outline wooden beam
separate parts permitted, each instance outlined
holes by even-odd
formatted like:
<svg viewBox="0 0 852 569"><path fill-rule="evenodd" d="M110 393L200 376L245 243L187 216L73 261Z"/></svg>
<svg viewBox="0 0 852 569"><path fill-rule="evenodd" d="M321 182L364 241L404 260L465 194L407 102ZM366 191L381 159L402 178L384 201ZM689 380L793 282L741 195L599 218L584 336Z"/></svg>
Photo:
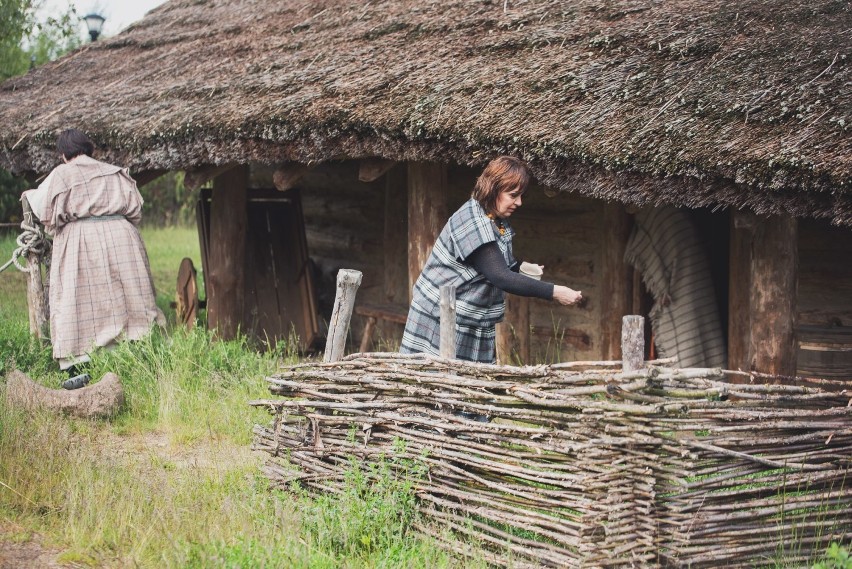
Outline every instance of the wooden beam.
<svg viewBox="0 0 852 569"><path fill-rule="evenodd" d="M146 170L132 174L133 179L135 180L138 188L140 188L157 179L168 172L168 170L158 169Z"/></svg>
<svg viewBox="0 0 852 569"><path fill-rule="evenodd" d="M728 368L734 370L747 370L749 365L750 323L751 253L753 232L755 220L753 214L741 212L733 212L730 217L729 274L728 331ZM732 376L731 381L745 381L746 377Z"/></svg>
<svg viewBox="0 0 852 569"><path fill-rule="evenodd" d="M186 170L184 180L184 185L187 189L196 190L201 187L209 181L218 177L236 167L236 163L230 163L221 165L207 165L188 170Z"/></svg>
<svg viewBox="0 0 852 569"><path fill-rule="evenodd" d="M623 204L616 202L607 202L604 206L601 246L601 256L598 274L599 278L601 314L601 352L600 357L604 360L621 360L621 339L622 317L631 313L633 294L633 268L624 261L624 255L632 224L632 220Z"/></svg>
<svg viewBox="0 0 852 569"><path fill-rule="evenodd" d="M360 160L359 169L359 181L368 183L377 180L391 169L396 163L395 161L378 158L368 158Z"/></svg>
<svg viewBox="0 0 852 569"><path fill-rule="evenodd" d="M206 277L208 300L208 325L211 330L216 330L219 338L228 340L234 338L242 321L245 291L245 253L246 243L248 166L242 165L230 169L215 178L213 185L210 219L210 236L209 273Z"/></svg>
<svg viewBox="0 0 852 569"><path fill-rule="evenodd" d="M409 285L407 257L408 253L407 184L407 168L400 166L389 171L385 181L384 228L383 240L384 270L384 295L387 302L391 304L408 304L410 291Z"/></svg>
<svg viewBox="0 0 852 569"><path fill-rule="evenodd" d="M307 164L295 162L289 162L279 166L273 174L273 183L277 190L283 192L295 187L299 181L312 167Z"/></svg>
<svg viewBox="0 0 852 569"><path fill-rule="evenodd" d="M794 376L796 371L796 348L794 331L797 319L796 308L798 261L798 227L796 219L788 216L773 216L757 219L751 248L750 295L750 342L749 346L750 370L776 375Z"/></svg>
<svg viewBox="0 0 852 569"><path fill-rule="evenodd" d="M408 257L409 295L423 267L441 230L448 219L447 204L447 168L445 164L416 162L408 164Z"/></svg>

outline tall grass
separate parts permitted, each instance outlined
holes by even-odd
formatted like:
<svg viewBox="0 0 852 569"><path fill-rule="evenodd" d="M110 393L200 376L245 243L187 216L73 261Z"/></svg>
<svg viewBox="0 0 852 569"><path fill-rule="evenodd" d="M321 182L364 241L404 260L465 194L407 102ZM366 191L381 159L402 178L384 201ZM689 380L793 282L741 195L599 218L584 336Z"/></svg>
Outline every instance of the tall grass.
<svg viewBox="0 0 852 569"><path fill-rule="evenodd" d="M46 413L24 413L5 404L3 376L15 366L40 382L56 388L61 377L48 347L29 338L23 274L0 274L0 432L0 520L43 535L47 545L60 551L59 561L92 567L273 567L444 567L462 564L430 541L409 531L414 514L412 488L385 468L364 477L364 466L354 464L348 489L343 495L315 498L303 493L274 491L260 474L262 458L249 450L253 423L269 421L267 413L246 405L248 400L269 395L263 380L282 361L294 361L296 341L283 342L260 349L244 338L227 342L215 341L204 329L155 331L144 339L95 353L84 369L97 379L108 371L119 374L127 399L120 414L110 421L75 420ZM143 230L161 308L168 308L180 259L198 250L194 229ZM0 241L0 256L11 249L8 239Z"/></svg>

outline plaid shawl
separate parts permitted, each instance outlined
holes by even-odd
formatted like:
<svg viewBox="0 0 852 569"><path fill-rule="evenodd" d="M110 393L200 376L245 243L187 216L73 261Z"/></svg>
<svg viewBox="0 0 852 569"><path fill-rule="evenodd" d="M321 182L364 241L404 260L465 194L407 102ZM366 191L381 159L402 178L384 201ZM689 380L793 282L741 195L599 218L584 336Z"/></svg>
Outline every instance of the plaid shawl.
<svg viewBox="0 0 852 569"><path fill-rule="evenodd" d="M514 261L512 254L512 238L514 233L508 222L504 220L505 234L501 236L496 226L476 200L470 199L452 215L442 231L413 289L413 298L400 349L402 353L426 353L438 355L440 348L440 288L445 285L456 285L456 331L457 359L490 363L495 360L495 324L504 318L504 293L489 282L471 266L464 263L468 256L483 244L496 242L509 267Z"/></svg>
<svg viewBox="0 0 852 569"><path fill-rule="evenodd" d="M673 207L643 209L637 213L633 230L625 252L625 261L640 270L643 280L655 301L650 314L655 343L662 357L677 356L679 367L723 367L726 362L726 352L717 303L707 256L699 240L692 222L686 213Z"/></svg>
<svg viewBox="0 0 852 569"><path fill-rule="evenodd" d="M49 301L51 337L54 357L60 360L84 355L96 347L106 346L122 338L137 339L148 333L154 323L165 325L164 316L155 303L155 293L147 255L141 236L135 225L141 218L142 198L126 170L97 161L87 156L81 156L54 169L45 202L43 224L55 235L50 272Z"/></svg>

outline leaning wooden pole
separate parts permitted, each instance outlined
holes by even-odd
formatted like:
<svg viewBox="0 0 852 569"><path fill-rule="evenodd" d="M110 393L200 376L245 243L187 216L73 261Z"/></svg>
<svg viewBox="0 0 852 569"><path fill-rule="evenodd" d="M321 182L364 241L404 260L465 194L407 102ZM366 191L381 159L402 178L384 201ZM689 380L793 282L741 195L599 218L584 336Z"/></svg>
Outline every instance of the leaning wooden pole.
<svg viewBox="0 0 852 569"><path fill-rule="evenodd" d="M362 273L356 270L342 269L338 272L337 281L337 287L333 311L329 325L324 359L326 363L338 361L344 356L345 346L357 291L362 281Z"/></svg>
<svg viewBox="0 0 852 569"><path fill-rule="evenodd" d="M456 287L453 285L445 285L440 287L440 354L442 358L451 359L456 359Z"/></svg>
<svg viewBox="0 0 852 569"><path fill-rule="evenodd" d="M28 265L27 292L28 309L30 333L39 339L45 339L49 337L48 316L48 307L45 297L45 288L42 276L42 265L41 252L30 249L26 255ZM34 216L29 203L26 199L22 199L23 215L24 220L21 227L30 232L35 228Z"/></svg>

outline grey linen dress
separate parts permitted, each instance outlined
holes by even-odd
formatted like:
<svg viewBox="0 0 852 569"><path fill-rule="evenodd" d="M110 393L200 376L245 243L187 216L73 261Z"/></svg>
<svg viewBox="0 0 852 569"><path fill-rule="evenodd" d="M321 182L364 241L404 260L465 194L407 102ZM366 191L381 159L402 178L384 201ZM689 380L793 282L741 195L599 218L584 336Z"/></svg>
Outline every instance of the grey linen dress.
<svg viewBox="0 0 852 569"><path fill-rule="evenodd" d="M42 221L48 231L54 235L49 292L50 324L53 356L63 362L73 362L97 347L108 346L120 339L138 339L149 332L153 324L165 325L165 319L155 302L155 293L147 253L136 225L140 222L143 200L127 170L81 155L53 170L47 193Z"/></svg>
<svg viewBox="0 0 852 569"><path fill-rule="evenodd" d="M495 325L504 318L504 292L493 285L484 276L464 261L483 244L496 242L508 266L515 262L512 252L512 240L514 233L508 222L504 220L505 234L501 235L493 222L476 200L470 199L452 215L442 231L413 289L413 297L400 349L400 353L417 353L440 354L440 288L444 285L456 285L456 358L463 360L490 363L495 362Z"/></svg>

